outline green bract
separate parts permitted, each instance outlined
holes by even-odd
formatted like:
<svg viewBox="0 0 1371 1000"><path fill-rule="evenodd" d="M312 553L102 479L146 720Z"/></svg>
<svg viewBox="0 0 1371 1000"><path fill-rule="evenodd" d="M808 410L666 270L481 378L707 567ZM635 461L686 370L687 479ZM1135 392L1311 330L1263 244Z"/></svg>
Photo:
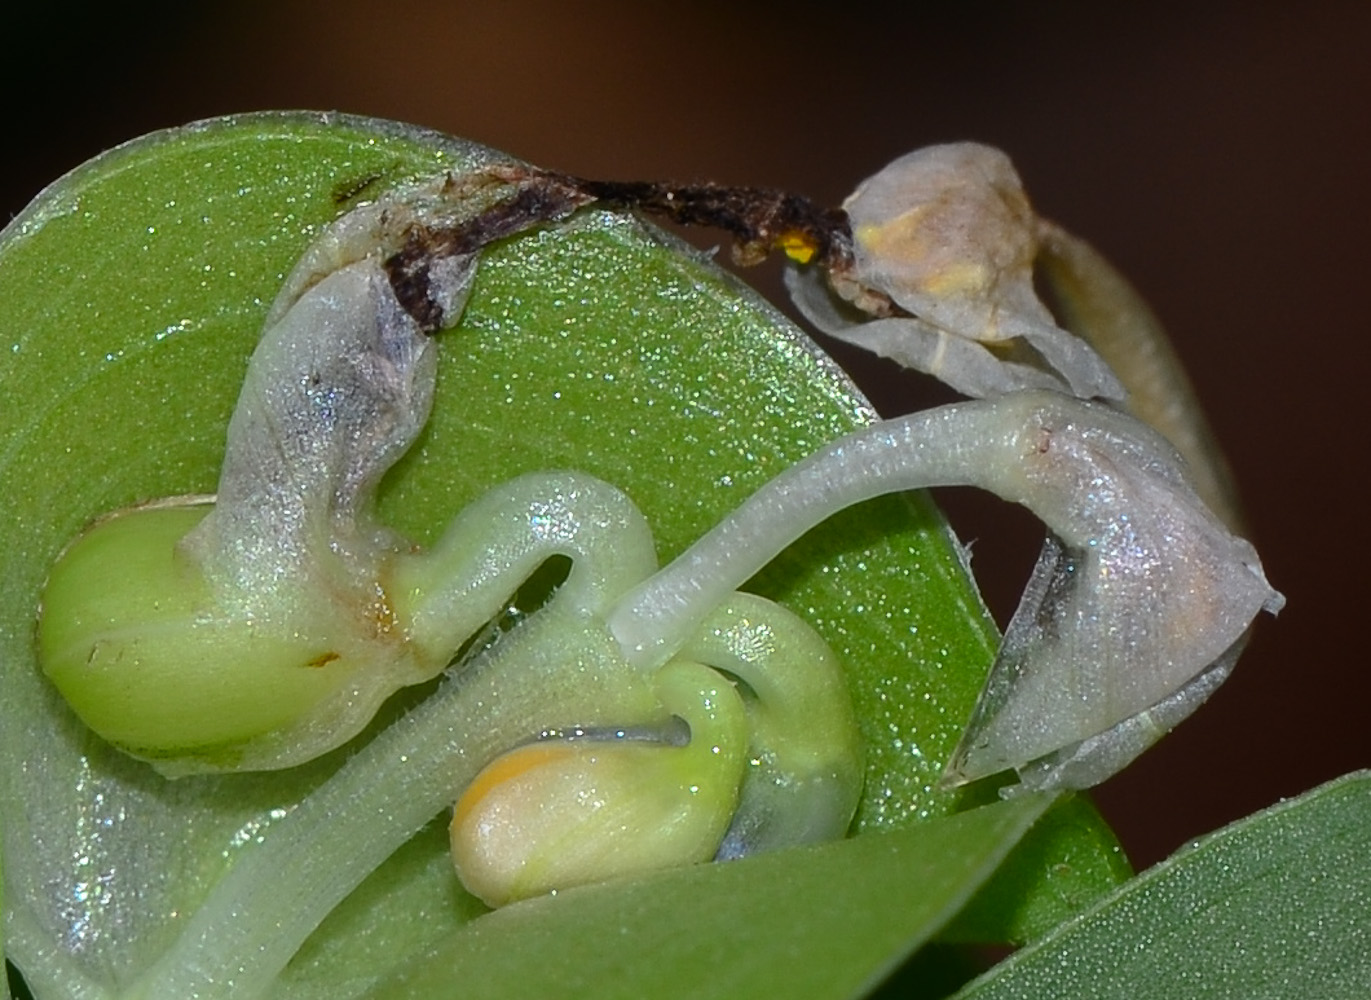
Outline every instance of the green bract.
<svg viewBox="0 0 1371 1000"><path fill-rule="evenodd" d="M490 706L511 727L551 695L546 689L501 687L499 665L537 650L576 721L616 723L627 710L650 718L656 697L648 683L628 683L604 636L558 613L491 646L485 670L385 706L380 719L342 752L272 774L165 779L90 735L35 668L32 622L45 575L67 543L103 511L215 489L230 415L270 302L318 230L362 195L489 160L489 153L426 133L368 121L310 116L263 116L214 122L137 141L62 180L0 236L0 300L8 355L0 376L6 438L0 454L0 488L10 503L0 583L0 661L7 692L0 742L7 949L39 996L357 996L426 949L480 934L483 950L524 955L527 945L456 888L438 818L464 782L452 777L442 725L467 733L488 722ZM874 415L841 375L780 317L709 266L620 216L593 212L487 251L460 325L440 337L434 413L414 446L378 486L376 522L442 560L450 536L493 489L548 469L573 469L615 484L645 516L665 561L781 469ZM844 665L866 751L865 792L854 823L857 833L916 825L954 810L959 796L933 787L976 697L994 640L951 538L924 500L879 500L832 521L786 552L748 587L793 609L827 641ZM815 961L859 963L840 982L861 982L941 923L985 878L1024 827L969 813L963 863L917 932L891 938L878 962L867 952ZM1069 870L1035 863L1018 903L1061 896L1063 878L1085 899L1118 876L1107 838L1090 812L1041 856L1076 854ZM687 870L671 892L683 935L727 950L735 929L719 917L708 878ZM778 893L784 910L816 903L785 866L806 864L803 852L737 863L733 892ZM881 878L847 879L868 914L904 905L882 897ZM144 698L191 741L205 736L155 690ZM868 872L882 861L857 837L834 855ZM168 614L187 608L198 596L195 582L166 591ZM559 907L546 927L580 920L574 907ZM604 718L590 718L611 691L623 692ZM517 973L502 980L510 997L527 993ZM103 695L87 711L108 711Z"/></svg>

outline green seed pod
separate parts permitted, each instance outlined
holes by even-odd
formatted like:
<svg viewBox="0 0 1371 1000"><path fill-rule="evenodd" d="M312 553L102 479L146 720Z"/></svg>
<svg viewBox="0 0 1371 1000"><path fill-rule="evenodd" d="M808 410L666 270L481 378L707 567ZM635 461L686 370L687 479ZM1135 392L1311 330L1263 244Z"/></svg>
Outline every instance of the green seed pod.
<svg viewBox="0 0 1371 1000"><path fill-rule="evenodd" d="M387 593L387 576L410 547L377 524L371 511L379 478L411 444L427 419L435 374L433 346L397 301L378 260L368 257L332 272L296 297L290 284L254 353L230 428L216 502L138 507L98 522L62 556L43 595L38 642L44 670L90 728L125 750L153 761L169 776L203 770L278 768L312 759L358 733L389 693L436 674L446 659L419 656L405 640Z"/></svg>
<svg viewBox="0 0 1371 1000"><path fill-rule="evenodd" d="M39 651L45 670L79 716L98 734L129 752L158 762L168 771L262 765L269 758L287 763L314 741L308 726L323 720L357 731L375 708L362 696L365 680L381 671L405 677L418 671L381 604L346 606L318 599L311 615L298 617L290 624L246 617L220 598L198 561L187 552L184 539L212 510L207 502L191 500L185 506L168 504L125 511L102 520L70 547L54 569L45 592Z"/></svg>

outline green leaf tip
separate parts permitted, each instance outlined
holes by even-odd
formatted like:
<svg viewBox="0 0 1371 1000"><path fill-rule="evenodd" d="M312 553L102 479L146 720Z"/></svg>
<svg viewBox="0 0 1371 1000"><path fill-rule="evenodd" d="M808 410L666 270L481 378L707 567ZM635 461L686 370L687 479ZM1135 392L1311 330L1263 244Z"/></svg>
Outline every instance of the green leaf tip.
<svg viewBox="0 0 1371 1000"><path fill-rule="evenodd" d="M956 996L961 1000L1038 996L1128 997L1132 1000L1194 996L1345 1000L1364 997L1371 975L1367 915L1371 907L1371 773L1357 771L1208 835L1122 886L1090 909L991 970Z"/></svg>

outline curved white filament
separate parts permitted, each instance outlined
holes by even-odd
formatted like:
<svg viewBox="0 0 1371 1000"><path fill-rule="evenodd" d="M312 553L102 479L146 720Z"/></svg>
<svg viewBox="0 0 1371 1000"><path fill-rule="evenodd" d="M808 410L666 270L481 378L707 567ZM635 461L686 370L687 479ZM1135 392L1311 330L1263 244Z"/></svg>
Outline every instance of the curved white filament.
<svg viewBox="0 0 1371 1000"><path fill-rule="evenodd" d="M572 559L571 573L556 593L560 604L586 616L601 611L629 587L648 576L656 566L652 536L645 519L625 494L609 484L580 472L529 473L494 488L462 510L430 551L398 560L388 587L398 615L405 621L409 639L429 657L447 657L506 604L514 589L550 557L561 555Z"/></svg>
<svg viewBox="0 0 1371 1000"><path fill-rule="evenodd" d="M977 484L1016 501L1018 491L1005 482L1019 465L1017 454L1023 451L1024 423L1015 417L1031 405L1028 394L952 405L869 426L835 441L774 478L660 572L627 594L609 615L609 625L630 658L644 664L662 661L680 647L693 626L807 530L844 508L885 493L947 485ZM1032 394L1031 400L1066 403L1065 397Z"/></svg>

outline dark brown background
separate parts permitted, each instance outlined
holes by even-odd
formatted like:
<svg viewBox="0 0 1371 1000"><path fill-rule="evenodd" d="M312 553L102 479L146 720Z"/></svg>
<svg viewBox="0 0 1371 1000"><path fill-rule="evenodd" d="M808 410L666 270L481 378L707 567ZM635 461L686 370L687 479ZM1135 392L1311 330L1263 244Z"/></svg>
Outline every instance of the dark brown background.
<svg viewBox="0 0 1371 1000"><path fill-rule="evenodd" d="M132 3L91 15L56 6L7 17L0 95L6 141L0 164L0 210L11 216L46 182L104 148L149 130L226 112L291 107L337 109L412 121L497 146L536 162L593 177L704 179L785 187L834 204L861 178L910 148L965 137L1000 145L1013 155L1040 209L1098 244L1137 282L1167 322L1236 467L1269 576L1290 600L1279 621L1264 621L1237 674L1200 714L1097 795L1138 864L1150 864L1197 834L1371 761L1366 724L1366 477L1368 225L1371 221L1371 5L1347 3L1192 5L944 5L935 13L851 4L519 0L500 4L294 2ZM954 512L965 535L979 538L977 564L996 609L1010 606L1036 547L1023 517L994 504L956 496ZM884 386L885 366L865 366L873 396L888 412L932 399Z"/></svg>

